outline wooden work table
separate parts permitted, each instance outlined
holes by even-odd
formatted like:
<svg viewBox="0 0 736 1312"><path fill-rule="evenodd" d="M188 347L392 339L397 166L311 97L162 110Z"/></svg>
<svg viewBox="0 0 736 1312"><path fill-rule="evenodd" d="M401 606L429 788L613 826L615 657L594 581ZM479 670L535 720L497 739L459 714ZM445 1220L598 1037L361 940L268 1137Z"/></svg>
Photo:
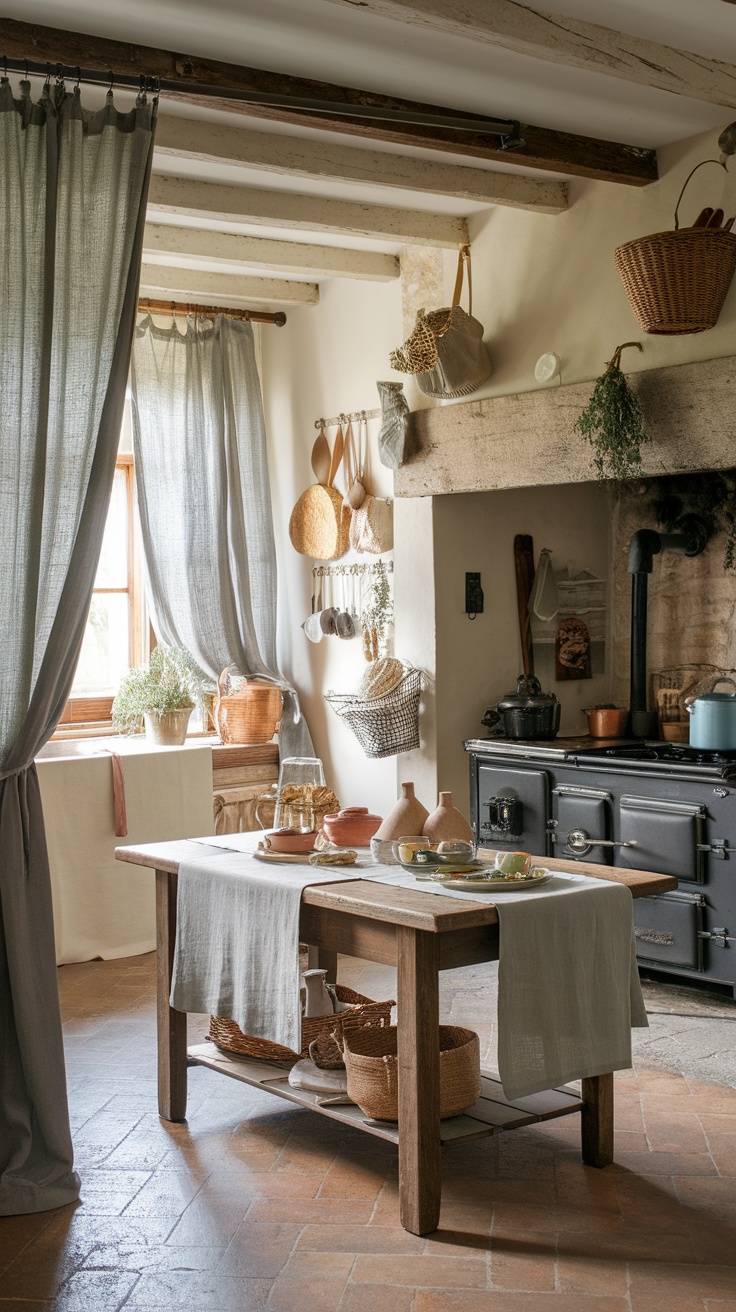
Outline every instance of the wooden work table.
<svg viewBox="0 0 736 1312"><path fill-rule="evenodd" d="M582 1094L567 1088L508 1101L496 1079L484 1074L482 1098L464 1116L439 1121L439 971L498 959L498 918L495 906L487 900L473 902L362 880L310 886L303 890L299 937L313 948L319 964L335 979L338 953L393 966L397 969L399 1077L399 1126L369 1120L355 1106L322 1107L316 1094L291 1089L283 1066L228 1056L209 1043L186 1050L186 1014L170 1008L169 999L175 940L178 869L183 860L223 851L187 840L117 848L117 859L156 871L159 1112L168 1121L186 1118L187 1064L201 1064L399 1144L401 1225L415 1234L430 1234L438 1225L441 1193L440 1146L576 1111L581 1112L583 1161L602 1168L613 1160L613 1076L605 1074L582 1080ZM575 872L626 884L636 898L676 889L677 881L667 875L574 862ZM550 869L570 870L570 862L548 859Z"/></svg>

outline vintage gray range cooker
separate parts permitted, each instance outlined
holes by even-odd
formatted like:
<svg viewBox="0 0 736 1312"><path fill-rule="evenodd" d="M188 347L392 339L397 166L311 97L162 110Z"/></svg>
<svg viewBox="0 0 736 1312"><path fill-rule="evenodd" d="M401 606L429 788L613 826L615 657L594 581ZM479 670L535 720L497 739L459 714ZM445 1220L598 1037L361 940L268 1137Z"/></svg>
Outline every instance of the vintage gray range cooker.
<svg viewBox="0 0 736 1312"><path fill-rule="evenodd" d="M464 743L470 756L471 819L479 844L494 848L516 848L537 854L668 873L679 879L679 891L633 902L638 954L640 963L685 979L707 980L730 987L736 997L736 753L707 752L669 743L641 741L604 746L576 744L575 740L529 743L480 738Z"/></svg>

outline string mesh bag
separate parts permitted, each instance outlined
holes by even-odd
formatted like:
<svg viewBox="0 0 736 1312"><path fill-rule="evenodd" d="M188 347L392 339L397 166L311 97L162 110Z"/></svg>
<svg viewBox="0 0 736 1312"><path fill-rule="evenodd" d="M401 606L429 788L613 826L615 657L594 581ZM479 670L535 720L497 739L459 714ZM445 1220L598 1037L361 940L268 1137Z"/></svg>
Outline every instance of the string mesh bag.
<svg viewBox="0 0 736 1312"><path fill-rule="evenodd" d="M388 691L376 697L326 692L325 697L334 710L350 727L367 757L378 759L417 749L420 745L419 724L419 708L422 686L422 672L404 665L404 672L400 680Z"/></svg>

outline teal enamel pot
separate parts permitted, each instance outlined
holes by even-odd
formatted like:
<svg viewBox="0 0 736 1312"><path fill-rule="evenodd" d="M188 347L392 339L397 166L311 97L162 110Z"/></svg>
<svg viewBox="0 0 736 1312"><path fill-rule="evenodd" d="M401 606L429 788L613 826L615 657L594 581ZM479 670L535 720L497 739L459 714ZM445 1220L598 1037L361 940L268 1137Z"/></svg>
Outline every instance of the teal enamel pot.
<svg viewBox="0 0 736 1312"><path fill-rule="evenodd" d="M690 746L705 750L722 751L736 751L736 683L731 678L722 678L715 681L711 690L696 699L686 707L690 716ZM715 689L722 684L729 684L734 691L728 692L716 692Z"/></svg>

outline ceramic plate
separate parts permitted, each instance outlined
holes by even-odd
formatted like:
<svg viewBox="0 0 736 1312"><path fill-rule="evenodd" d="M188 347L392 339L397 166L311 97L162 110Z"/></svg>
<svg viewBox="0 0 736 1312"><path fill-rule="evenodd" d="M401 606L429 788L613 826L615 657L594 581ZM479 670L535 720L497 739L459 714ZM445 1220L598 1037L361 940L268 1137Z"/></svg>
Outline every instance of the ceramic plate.
<svg viewBox="0 0 736 1312"><path fill-rule="evenodd" d="M398 862L404 869L420 877L420 875L433 876L435 872L439 870L441 863L435 860L429 860L426 862L420 863L412 862ZM475 859L466 863L458 861L454 863L454 868L465 870L475 870L488 868L488 864Z"/></svg>
<svg viewBox="0 0 736 1312"><path fill-rule="evenodd" d="M476 879L465 877L453 878L453 875L434 876L433 881L447 887L469 891L493 894L507 892L524 891L532 887L538 887L552 879L553 875L547 869L539 867L533 867L532 877L525 880L505 879Z"/></svg>

